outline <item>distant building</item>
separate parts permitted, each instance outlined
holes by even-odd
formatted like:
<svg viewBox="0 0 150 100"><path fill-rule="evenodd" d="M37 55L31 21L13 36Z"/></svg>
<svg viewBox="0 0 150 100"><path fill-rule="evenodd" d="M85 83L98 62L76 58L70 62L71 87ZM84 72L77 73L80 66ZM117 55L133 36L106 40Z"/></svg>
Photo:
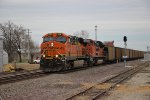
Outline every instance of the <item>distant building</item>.
<svg viewBox="0 0 150 100"><path fill-rule="evenodd" d="M0 72L2 72L3 68L3 38L4 37L0 36Z"/></svg>

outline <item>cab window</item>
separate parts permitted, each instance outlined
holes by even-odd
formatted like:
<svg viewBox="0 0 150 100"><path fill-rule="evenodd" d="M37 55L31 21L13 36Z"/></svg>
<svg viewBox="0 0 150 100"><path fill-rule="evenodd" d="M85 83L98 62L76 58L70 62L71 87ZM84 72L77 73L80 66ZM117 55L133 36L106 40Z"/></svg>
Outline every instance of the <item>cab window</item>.
<svg viewBox="0 0 150 100"><path fill-rule="evenodd" d="M64 43L66 42L66 38L62 36L58 36L60 37L57 37L55 41L59 42Z"/></svg>
<svg viewBox="0 0 150 100"><path fill-rule="evenodd" d="M44 39L43 37L43 42L53 41L55 39L52 37L45 37Z"/></svg>

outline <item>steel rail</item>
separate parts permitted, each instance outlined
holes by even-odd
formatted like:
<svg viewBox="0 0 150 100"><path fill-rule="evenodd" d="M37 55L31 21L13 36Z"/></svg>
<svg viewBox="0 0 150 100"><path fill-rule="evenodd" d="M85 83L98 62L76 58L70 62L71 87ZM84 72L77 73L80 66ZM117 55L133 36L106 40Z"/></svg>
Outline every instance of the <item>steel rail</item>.
<svg viewBox="0 0 150 100"><path fill-rule="evenodd" d="M35 70L33 71L26 71L17 73L13 73L8 75L4 75L1 77L0 78L0 84L8 83L13 82L19 81L20 80L24 80L24 79L36 77L41 76L45 74L42 70Z"/></svg>
<svg viewBox="0 0 150 100"><path fill-rule="evenodd" d="M88 97L88 100L95 100L99 98L104 94L109 91L113 88L118 84L124 81L139 71L144 68L150 65L149 64L149 63L146 62L142 67L141 64L135 68L130 69L126 71L120 73L115 76L105 80L105 81L102 82L90 87L89 88L82 91L66 99L67 100L77 100L81 97L84 97L82 98L86 97L86 100ZM111 86L109 86L105 89L101 89L97 88L97 86L104 85L104 84L108 84Z"/></svg>

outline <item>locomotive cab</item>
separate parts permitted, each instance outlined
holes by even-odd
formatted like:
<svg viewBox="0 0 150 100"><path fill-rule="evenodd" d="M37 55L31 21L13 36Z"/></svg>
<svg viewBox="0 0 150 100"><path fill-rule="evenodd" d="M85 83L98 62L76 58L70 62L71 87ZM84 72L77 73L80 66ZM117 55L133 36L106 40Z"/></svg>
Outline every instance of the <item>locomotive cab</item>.
<svg viewBox="0 0 150 100"><path fill-rule="evenodd" d="M63 63L64 65L65 53L66 45L65 47L67 40L67 36L65 34L59 33L55 34L57 33L49 33L44 36L43 37L43 43L41 45L41 60L40 65L41 69L43 69L48 70L50 66L52 69L53 69L55 68L52 68L52 67L56 66L57 70L59 70L57 66L61 66Z"/></svg>
<svg viewBox="0 0 150 100"><path fill-rule="evenodd" d="M41 45L41 57L40 68L45 70L46 71L50 71L52 70L57 71L69 68L74 66L78 61L83 59L84 54L83 53L84 48L82 43L82 39L79 39L78 37L67 35L63 33L49 33L44 36L43 37L43 43ZM80 65L79 62L78 65Z"/></svg>

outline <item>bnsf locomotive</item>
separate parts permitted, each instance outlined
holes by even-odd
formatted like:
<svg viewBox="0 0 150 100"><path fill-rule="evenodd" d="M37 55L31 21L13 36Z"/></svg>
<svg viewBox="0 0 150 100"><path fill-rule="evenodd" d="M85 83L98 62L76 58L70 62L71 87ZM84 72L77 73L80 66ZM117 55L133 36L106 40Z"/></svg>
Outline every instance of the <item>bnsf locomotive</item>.
<svg viewBox="0 0 150 100"><path fill-rule="evenodd" d="M84 39L79 37L68 35L64 33L49 33L43 36L43 41L41 45L41 55L40 68L45 71L57 71L70 69L75 67L92 66L97 64L101 62L100 61L110 62L115 61L122 61L122 57L124 54L124 49L122 48L106 45L105 45L100 41L95 41L91 39ZM142 58L143 56L143 52L129 49L126 49L128 59L133 59Z"/></svg>

